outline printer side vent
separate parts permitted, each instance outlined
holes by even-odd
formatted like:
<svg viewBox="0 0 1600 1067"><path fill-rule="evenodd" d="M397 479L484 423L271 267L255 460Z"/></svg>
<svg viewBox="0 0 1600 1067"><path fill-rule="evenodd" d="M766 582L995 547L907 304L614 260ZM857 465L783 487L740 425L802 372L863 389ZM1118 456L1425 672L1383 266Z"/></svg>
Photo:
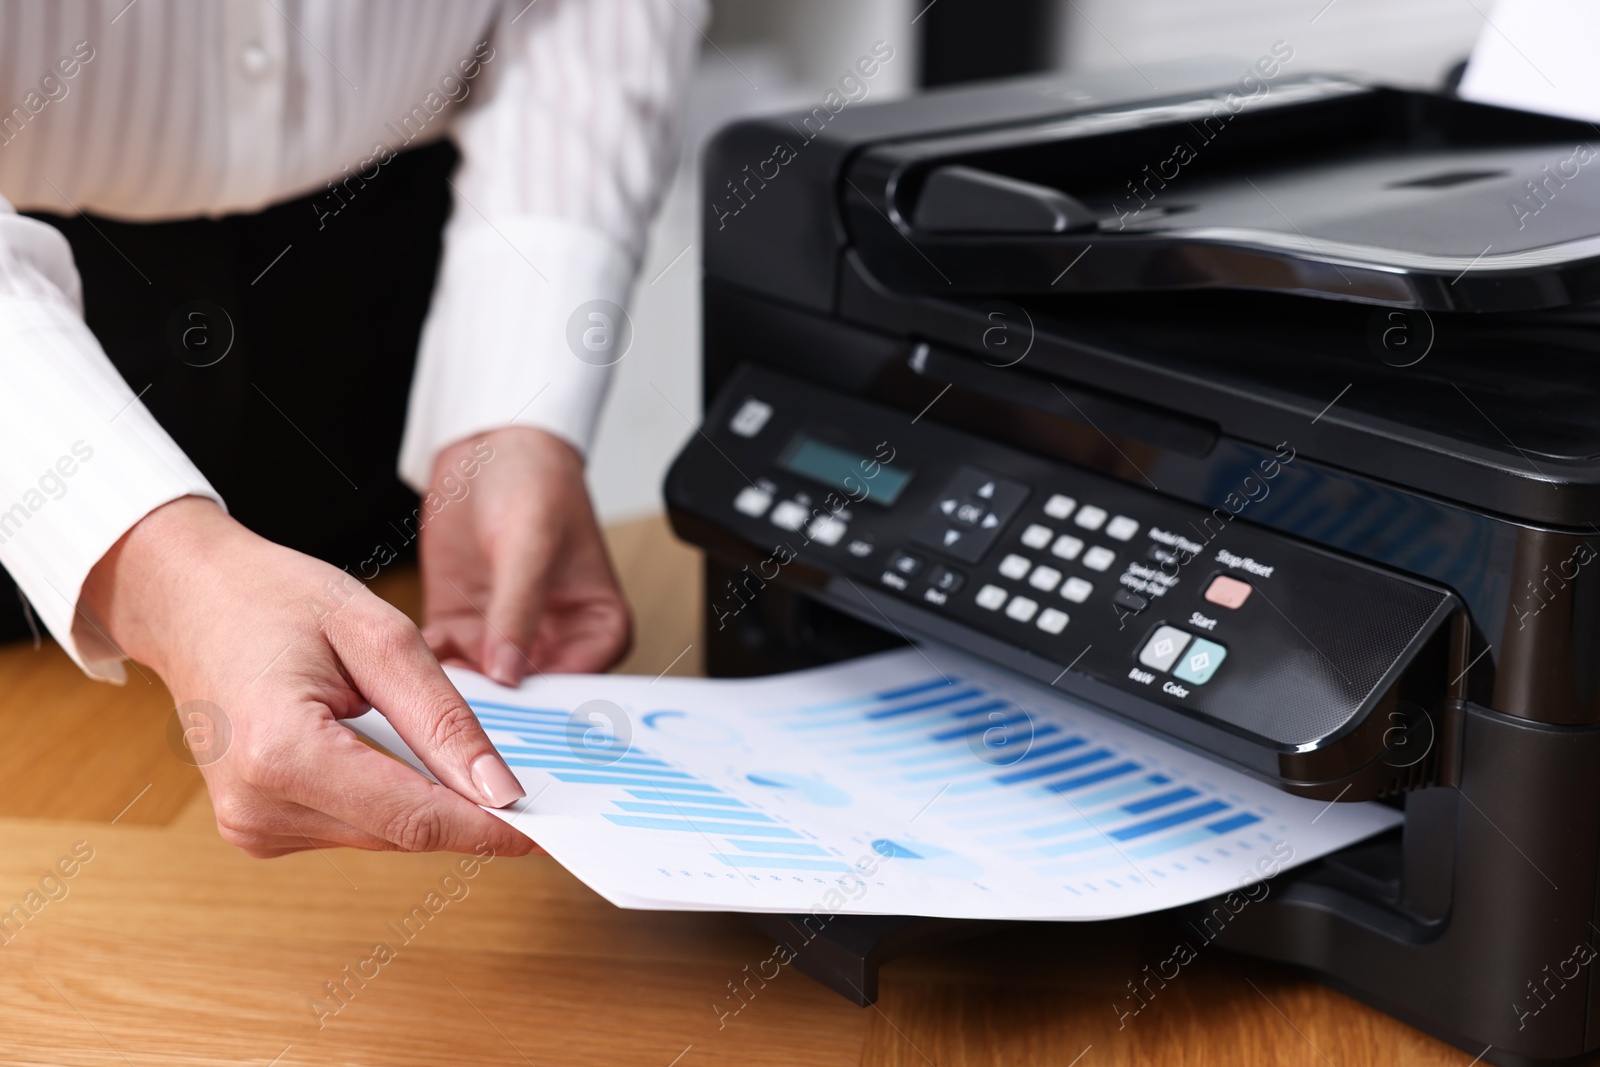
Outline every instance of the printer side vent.
<svg viewBox="0 0 1600 1067"><path fill-rule="evenodd" d="M1398 768L1388 784L1380 788L1375 795L1375 799L1397 796L1415 790L1435 785L1437 762L1431 753L1427 758L1410 767Z"/></svg>

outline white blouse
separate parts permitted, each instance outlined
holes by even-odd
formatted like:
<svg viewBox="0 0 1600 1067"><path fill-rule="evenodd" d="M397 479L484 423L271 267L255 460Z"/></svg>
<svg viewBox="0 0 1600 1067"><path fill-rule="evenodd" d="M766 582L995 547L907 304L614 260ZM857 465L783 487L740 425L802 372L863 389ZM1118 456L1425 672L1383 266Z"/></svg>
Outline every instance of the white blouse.
<svg viewBox="0 0 1600 1067"><path fill-rule="evenodd" d="M67 241L52 227L16 214L14 208L148 220L247 212L364 174L371 181L394 152L449 135L462 150L437 286L423 333L399 463L401 477L422 490L437 449L476 432L513 423L541 427L587 449L608 382L609 368L577 358L567 341L568 319L593 299L626 305L650 220L675 161L675 119L708 8L702 0L0 0L0 558L51 631L80 665L99 678L122 679L121 657L77 603L88 572L120 536L152 509L185 494L218 496L143 406L83 324L79 282ZM292 268L292 244L262 270ZM336 226L334 193L324 225Z"/></svg>

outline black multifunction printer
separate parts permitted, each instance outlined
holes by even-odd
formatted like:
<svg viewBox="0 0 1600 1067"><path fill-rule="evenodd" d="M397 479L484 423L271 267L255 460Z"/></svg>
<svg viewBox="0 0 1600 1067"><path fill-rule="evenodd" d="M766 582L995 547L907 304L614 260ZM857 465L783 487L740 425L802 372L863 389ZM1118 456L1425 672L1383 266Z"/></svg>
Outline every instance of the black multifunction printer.
<svg viewBox="0 0 1600 1067"><path fill-rule="evenodd" d="M704 424L676 459L665 488L674 529L708 551L706 640L713 674L752 674L821 663L923 638L960 647L1299 795L1334 802L1381 801L1405 812L1401 829L1279 876L1267 901L1239 914L1217 943L1312 970L1343 990L1498 1065L1566 1060L1600 1046L1600 917L1600 656L1600 174L1591 125L1330 77L1294 77L1278 64L1229 73L1185 68L1143 77L1024 80L739 122L714 139L704 164ZM806 968L870 1000L875 962L917 931L911 919L837 919ZM1165 651L1202 640L1222 652L1181 676Z"/></svg>

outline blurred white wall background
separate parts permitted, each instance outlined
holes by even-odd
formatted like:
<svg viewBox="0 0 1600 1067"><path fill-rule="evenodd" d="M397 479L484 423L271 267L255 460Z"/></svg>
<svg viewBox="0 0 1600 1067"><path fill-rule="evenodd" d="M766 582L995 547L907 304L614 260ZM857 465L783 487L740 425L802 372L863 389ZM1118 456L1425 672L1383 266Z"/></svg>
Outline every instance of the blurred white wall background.
<svg viewBox="0 0 1600 1067"><path fill-rule="evenodd" d="M1437 85L1452 65L1466 58L1485 22L1488 0L1296 0L1070 0L1058 22L1057 53L1063 65L1077 69L1136 65L1195 56L1236 56L1248 63L1282 39L1296 50L1290 73L1318 71L1364 74L1395 83Z"/></svg>
<svg viewBox="0 0 1600 1067"><path fill-rule="evenodd" d="M657 221L631 307L635 340L619 367L588 473L602 521L624 521L661 510L660 486L668 465L699 419L699 154L708 135L737 116L817 103L848 65L880 39L895 46L895 58L873 82L871 100L889 99L915 88L919 64L917 19L929 4L921 0L713 0L715 20L701 54L687 110L683 161ZM1242 68L1281 39L1295 47L1292 70L1360 73L1395 82L1435 85L1452 65L1466 57L1484 24L1485 0L1259 0L1060 0L1055 51L1059 65L1069 69L1136 66L1199 56L1236 56Z"/></svg>
<svg viewBox="0 0 1600 1067"><path fill-rule="evenodd" d="M904 94L916 83L916 37L911 0L807 0L778 3L767 0L714 0L714 22L700 56L687 110L682 164L654 227L630 311L634 327L633 346L618 365L610 399L589 464L589 480L602 521L622 521L662 510L661 483L671 460L700 417L699 328L699 156L708 135L738 116L816 104L844 71L877 40L890 41L897 53L873 82L869 101Z"/></svg>

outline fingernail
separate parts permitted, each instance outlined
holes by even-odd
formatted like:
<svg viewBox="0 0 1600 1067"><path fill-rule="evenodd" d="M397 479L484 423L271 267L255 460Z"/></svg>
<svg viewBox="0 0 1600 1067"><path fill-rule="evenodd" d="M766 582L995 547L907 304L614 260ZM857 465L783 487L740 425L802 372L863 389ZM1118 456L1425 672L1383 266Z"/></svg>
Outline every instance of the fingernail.
<svg viewBox="0 0 1600 1067"><path fill-rule="evenodd" d="M502 644L495 653L489 672L490 676L499 683L508 686L517 686L522 678L520 670L522 658L517 649L509 644Z"/></svg>
<svg viewBox="0 0 1600 1067"><path fill-rule="evenodd" d="M496 753L484 753L471 764L470 774L485 803L492 807L501 808L524 797L526 793L511 771Z"/></svg>

